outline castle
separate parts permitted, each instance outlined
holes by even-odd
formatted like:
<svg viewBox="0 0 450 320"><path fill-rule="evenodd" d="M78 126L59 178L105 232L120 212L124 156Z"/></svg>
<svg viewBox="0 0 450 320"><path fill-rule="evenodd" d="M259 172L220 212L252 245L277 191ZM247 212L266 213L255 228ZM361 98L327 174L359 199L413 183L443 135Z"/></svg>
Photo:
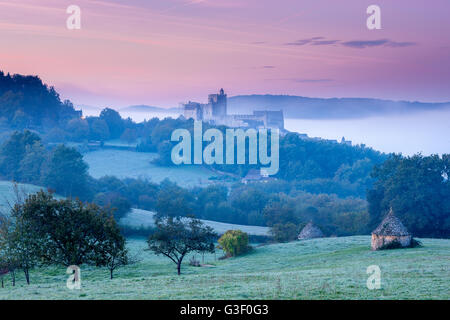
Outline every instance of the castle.
<svg viewBox="0 0 450 320"><path fill-rule="evenodd" d="M229 127L267 128L284 130L284 120L283 111L253 111L253 114L245 115L228 115L227 110L227 96L222 88L218 94L212 94L208 95L208 103L204 104L190 101L181 105L185 119L193 118L194 120L207 122L218 125L225 125Z"/></svg>

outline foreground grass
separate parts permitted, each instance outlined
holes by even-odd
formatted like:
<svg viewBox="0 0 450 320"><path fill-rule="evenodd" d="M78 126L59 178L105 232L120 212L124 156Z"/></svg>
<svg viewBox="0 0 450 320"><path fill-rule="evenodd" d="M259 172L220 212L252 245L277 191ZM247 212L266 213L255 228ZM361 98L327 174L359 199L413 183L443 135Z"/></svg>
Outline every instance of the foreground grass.
<svg viewBox="0 0 450 320"><path fill-rule="evenodd" d="M31 275L32 284L27 287L21 273L16 287L12 287L9 281L9 276L5 276L5 288L0 288L0 299L449 299L450 267L450 240L422 239L424 247L374 252L370 251L370 237L365 236L320 239L258 247L251 253L241 257L218 261L214 255L204 256L204 262L214 267L189 267L187 258L183 266L181 277L176 275L175 265L167 259L155 256L150 252L144 251L146 243L143 239L130 239L129 246L132 254L140 256L140 261L118 270L115 279L109 280L107 269L82 266L82 286L81 290L70 290L66 288L66 279L65 268L53 267L33 271ZM379 265L381 269L381 290L368 290L366 286L367 277L366 268L370 265ZM201 255L196 254L197 259L201 261Z"/></svg>

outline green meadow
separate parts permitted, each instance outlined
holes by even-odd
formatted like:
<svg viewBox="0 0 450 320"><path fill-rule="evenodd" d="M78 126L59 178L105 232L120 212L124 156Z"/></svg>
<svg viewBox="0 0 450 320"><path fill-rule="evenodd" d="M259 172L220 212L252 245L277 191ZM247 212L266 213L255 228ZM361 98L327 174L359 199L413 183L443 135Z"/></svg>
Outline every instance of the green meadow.
<svg viewBox="0 0 450 320"><path fill-rule="evenodd" d="M128 244L132 256L136 258L136 262L117 270L114 280L109 280L107 269L81 266L82 285L80 290L71 290L66 287L67 276L63 267L50 267L33 270L31 274L31 285L26 285L23 275L19 273L17 286L12 287L7 274L4 278L6 288L0 288L0 299L446 299L450 299L450 272L449 268L450 254L450 240L422 239L423 247L382 251L370 252L370 236L352 236L354 237L328 238L262 246L256 246L252 252L240 257L218 260L221 253L205 255L203 260L205 267L188 266L189 257L184 261L181 276L177 276L175 265L169 259L157 256L146 250L146 239L129 239ZM367 290L366 282L369 276L366 272L369 265L378 265L381 270L381 290ZM196 258L202 262L202 256L197 253Z"/></svg>
<svg viewBox="0 0 450 320"><path fill-rule="evenodd" d="M102 149L84 154L83 159L89 164L89 174L95 178L99 178L108 175L112 175L121 178L146 178L154 182L159 183L166 178L183 186L190 186L203 185L211 181L209 179L218 176L213 172L205 167L197 166L163 167L152 163L152 161L159 156L155 153L142 153L124 150L106 149Z"/></svg>
<svg viewBox="0 0 450 320"><path fill-rule="evenodd" d="M8 181L0 181L0 214L5 214L9 213L11 207L15 202L17 198L15 192L13 183ZM19 197L28 194L35 193L41 190L41 189L46 190L45 188L27 184L18 184Z"/></svg>

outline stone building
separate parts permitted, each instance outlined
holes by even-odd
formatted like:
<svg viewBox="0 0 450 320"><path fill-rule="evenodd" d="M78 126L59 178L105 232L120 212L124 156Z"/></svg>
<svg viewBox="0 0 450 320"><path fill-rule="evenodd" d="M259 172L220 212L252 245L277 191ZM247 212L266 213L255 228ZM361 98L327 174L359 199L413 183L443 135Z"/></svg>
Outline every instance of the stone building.
<svg viewBox="0 0 450 320"><path fill-rule="evenodd" d="M320 229L311 222L309 222L301 231L299 235L298 236L298 240L303 240L316 238L320 238L324 237L324 235Z"/></svg>
<svg viewBox="0 0 450 320"><path fill-rule="evenodd" d="M204 104L196 102L189 101L188 103L182 104L183 114L186 119L192 118L197 121L216 121L221 122L226 121L227 113L227 96L222 88L218 94L210 94L208 97L208 103Z"/></svg>
<svg viewBox="0 0 450 320"><path fill-rule="evenodd" d="M225 125L231 127L263 128L267 128L284 130L284 120L283 111L253 111L253 114L228 115L227 110L227 96L222 88L218 94L212 94L208 95L208 103L204 104L190 101L181 105L184 117L187 119L191 118L197 121L203 121L218 125Z"/></svg>
<svg viewBox="0 0 450 320"><path fill-rule="evenodd" d="M372 250L377 250L386 248L390 245L402 247L407 247L411 245L412 236L411 235L401 221L394 215L392 207L387 215L380 224L372 233L371 246Z"/></svg>

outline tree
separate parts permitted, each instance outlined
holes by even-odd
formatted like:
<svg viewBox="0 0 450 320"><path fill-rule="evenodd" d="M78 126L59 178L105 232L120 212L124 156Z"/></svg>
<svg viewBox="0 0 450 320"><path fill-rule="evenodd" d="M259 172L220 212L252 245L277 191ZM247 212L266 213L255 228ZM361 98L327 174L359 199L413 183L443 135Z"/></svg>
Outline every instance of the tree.
<svg viewBox="0 0 450 320"><path fill-rule="evenodd" d="M85 140L88 140L89 134L89 126L88 122L84 119L80 119L74 118L76 119L73 119L68 122L66 127L71 139L71 141L81 142Z"/></svg>
<svg viewBox="0 0 450 320"><path fill-rule="evenodd" d="M404 157L400 155L392 155L389 160L374 169L372 176L375 180L373 187L368 193L367 198L369 205L370 225L372 229L378 225L391 206L397 217L401 219L409 231L414 235L420 237L441 237L448 238L450 234L450 155L444 154L441 158L437 155L425 156L418 154L410 157Z"/></svg>
<svg viewBox="0 0 450 320"><path fill-rule="evenodd" d="M127 198L123 197L119 193L115 192L109 192L105 193L100 193L95 196L93 202L103 207L111 209L114 213L114 218L118 221L128 213L131 209L131 205Z"/></svg>
<svg viewBox="0 0 450 320"><path fill-rule="evenodd" d="M15 273L16 269L23 270L27 284L30 284L30 270L36 266L38 259L38 255L37 254L40 243L30 225L20 214L20 205L16 205L12 210L10 218L3 218L0 224L0 258L7 267L9 272L11 273L13 286L15 285Z"/></svg>
<svg viewBox="0 0 450 320"><path fill-rule="evenodd" d="M156 209L158 217L170 216L168 217L178 217L184 215L188 215L193 214L193 198L191 194L186 190L167 180L164 180L161 184L161 188L158 194L157 198Z"/></svg>
<svg viewBox="0 0 450 320"><path fill-rule="evenodd" d="M233 207L242 210L246 211L250 211L255 210L258 214L262 215L263 210L269 200L268 195L262 191L252 187L245 187L244 187L233 190L233 194L230 196L232 203Z"/></svg>
<svg viewBox="0 0 450 320"><path fill-rule="evenodd" d="M16 205L16 215L26 222L31 234L34 238L35 242L39 243L39 250L38 254L41 261L47 264L61 264L65 266L98 263L103 253L102 250L108 240L108 235L112 233L105 232L105 226L112 214L94 204L85 204L78 200L73 200L69 199L59 200L53 198L52 194L41 191L29 196L22 205Z"/></svg>
<svg viewBox="0 0 450 320"><path fill-rule="evenodd" d="M127 128L123 133L120 138L120 140L124 141L130 144L136 141L137 139L137 133L135 129Z"/></svg>
<svg viewBox="0 0 450 320"><path fill-rule="evenodd" d="M21 182L24 182L39 185L41 181L41 176L42 166L44 162L48 159L48 154L45 148L40 141L36 141L31 145L26 145L26 151L25 155L21 161L18 171L20 178Z"/></svg>
<svg viewBox="0 0 450 320"><path fill-rule="evenodd" d="M105 121L109 129L110 137L113 139L119 138L123 132L124 130L124 120L123 120L118 112L114 110L109 108L106 108L101 111L99 118Z"/></svg>
<svg viewBox="0 0 450 320"><path fill-rule="evenodd" d="M277 200L279 201L274 200L268 203L268 205L264 208L263 213L267 221L267 225L271 226L278 223L297 223L297 219L295 216L294 204L290 201L284 198Z"/></svg>
<svg viewBox="0 0 450 320"><path fill-rule="evenodd" d="M203 225L200 220L192 218L181 218L165 217L156 220L156 231L149 237L148 242L149 249L159 255L161 254L167 257L177 265L177 274L181 275L181 264L185 256L190 252L214 252L214 241L216 234L211 227Z"/></svg>
<svg viewBox="0 0 450 320"><path fill-rule="evenodd" d="M27 147L32 146L35 142L39 142L40 140L39 136L31 131L25 130L24 132L20 132L16 131L10 137L2 146L0 152L0 174L3 174L7 179L16 180L20 178L19 170L21 161L23 160L27 152Z"/></svg>
<svg viewBox="0 0 450 320"><path fill-rule="evenodd" d="M115 220L111 216L106 222L104 226L105 237L106 239L102 244L99 255L97 255L97 266L106 266L110 273L110 279L113 279L113 273L116 269L129 263L128 255L128 251L125 246L126 246L126 242L125 238L121 235L120 230Z"/></svg>
<svg viewBox="0 0 450 320"><path fill-rule="evenodd" d="M167 166L171 166L173 165L172 156L172 150L173 146L171 142L167 141L163 141L157 145L157 149L159 156L155 161L158 165Z"/></svg>
<svg viewBox="0 0 450 320"><path fill-rule="evenodd" d="M250 247L249 246L248 234L240 230L228 230L220 237L218 241L219 245L219 248L224 250L228 256L236 256L244 253L248 251Z"/></svg>
<svg viewBox="0 0 450 320"><path fill-rule="evenodd" d="M67 147L63 145L59 145L52 153L48 167L45 172L44 182L46 186L56 190L56 192L64 196L77 196L81 198L87 198L89 194L88 185L88 165L84 162L81 154L74 148Z"/></svg>
<svg viewBox="0 0 450 320"><path fill-rule="evenodd" d="M293 223L289 222L287 223L277 223L273 225L270 229L270 233L271 233L275 241L280 242L288 242L297 239L299 229L297 225Z"/></svg>
<svg viewBox="0 0 450 320"><path fill-rule="evenodd" d="M6 216L0 215L0 275L2 283L2 289L4 286L4 275L11 274L12 285L15 286L15 272L17 268L17 262L14 257L12 253L11 240L10 220Z"/></svg>
<svg viewBox="0 0 450 320"><path fill-rule="evenodd" d="M90 128L90 139L100 141L104 141L108 139L109 139L110 135L109 128L105 120L100 119L96 117L88 117L87 120L89 124Z"/></svg>

